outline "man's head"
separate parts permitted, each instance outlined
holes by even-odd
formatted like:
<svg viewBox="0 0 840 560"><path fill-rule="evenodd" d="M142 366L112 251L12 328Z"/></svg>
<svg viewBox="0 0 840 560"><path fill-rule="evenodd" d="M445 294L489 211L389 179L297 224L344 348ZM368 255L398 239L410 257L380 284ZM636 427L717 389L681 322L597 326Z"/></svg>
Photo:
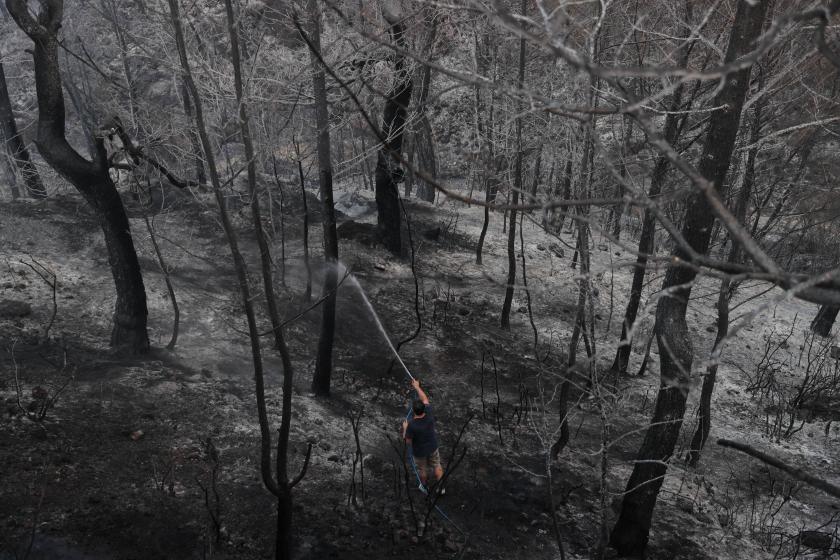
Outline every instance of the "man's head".
<svg viewBox="0 0 840 560"><path fill-rule="evenodd" d="M414 415L419 416L425 414L426 407L423 402L419 400L415 400L412 405L412 408Z"/></svg>

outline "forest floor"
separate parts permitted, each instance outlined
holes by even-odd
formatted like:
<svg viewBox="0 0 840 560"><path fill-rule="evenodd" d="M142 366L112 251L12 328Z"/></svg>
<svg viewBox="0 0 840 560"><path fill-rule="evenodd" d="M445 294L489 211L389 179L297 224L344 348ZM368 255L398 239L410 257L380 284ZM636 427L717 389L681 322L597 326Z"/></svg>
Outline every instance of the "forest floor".
<svg viewBox="0 0 840 560"><path fill-rule="evenodd" d="M56 558L271 558L276 505L259 478L259 440L249 345L226 244L213 205L183 196L152 218L182 310L176 349L166 350L172 326L172 307L142 218L131 220L148 293L152 353L139 358L121 356L108 348L114 291L101 231L80 197L68 193L45 200L0 203L0 306L7 315L0 323L0 558ZM346 281L339 292L332 398L319 400L309 393L321 310L307 312L286 328L296 375L290 461L297 473L309 442L313 444L311 465L294 494L297 559L457 558L559 559L549 508L544 456L560 430L556 402L578 295L572 235L549 236L525 216L525 252L533 318L539 337L536 356L525 291L517 289L510 332L497 327L508 262L500 214L492 215L482 266L475 265L474 247L481 227L482 209L447 200L434 206L411 199L405 203L412 220L422 328L400 351L405 362L429 392L436 411L445 465L466 450L439 504L451 522L431 510L404 467L398 431L409 387L357 291ZM817 306L781 298L758 315L725 347L713 409L713 431L698 468L685 468L677 456L668 472L654 517L649 559L828 557L837 545L837 502L713 441L719 436L744 441L839 483L840 427L817 418L787 439L766 436L767 403L744 390L771 330L793 333L784 350L795 357ZM611 527L659 385L655 343L647 375L603 385L604 399L589 399L576 390L569 445L552 469L560 532L569 558L592 558L602 526ZM411 260L393 258L358 227L340 239L341 260L357 278L396 343L418 328ZM592 265L598 318L594 359L602 371L612 362L632 273L633 254L595 234ZM286 223L285 316L292 317L305 307L299 202L289 190ZM699 374L713 342L717 280L700 280L689 310ZM282 368L265 338L270 422L279 427ZM362 191L341 198L342 209L361 223L372 223L372 192ZM760 287L744 286L736 296L734 318L769 302L776 292L757 298ZM650 302L631 357L630 372L638 371L651 323ZM57 279L55 320L45 337L53 310L52 288L26 264L53 270ZM34 407L61 390L56 403L39 422L29 419L19 408ZM349 416L359 416L364 484ZM698 390L692 390L683 439L691 437ZM309 236L318 260L321 239L317 216ZM649 274L646 298L661 284L660 270ZM242 227L243 242L254 260L252 236ZM312 286L317 299L322 271L316 265ZM462 445L453 446L466 423ZM421 535L417 519L429 520ZM440 226L440 236L422 234ZM602 441L610 442L603 462Z"/></svg>

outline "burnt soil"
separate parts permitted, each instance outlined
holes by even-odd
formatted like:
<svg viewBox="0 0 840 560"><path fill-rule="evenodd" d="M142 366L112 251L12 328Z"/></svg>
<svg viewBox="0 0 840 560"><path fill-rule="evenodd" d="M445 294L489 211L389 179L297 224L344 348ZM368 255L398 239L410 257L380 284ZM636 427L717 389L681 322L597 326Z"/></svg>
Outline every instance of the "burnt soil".
<svg viewBox="0 0 840 560"><path fill-rule="evenodd" d="M226 245L213 208L207 201L189 200L151 216L181 307L180 335L175 350L166 350L172 319L171 305L143 220L131 220L148 293L152 352L141 357L121 355L108 347L114 291L100 229L82 201L70 193L39 202L22 201L0 204L0 299L30 303L31 314L0 319L0 558L77 558L272 558L276 502L262 485L250 349ZM404 464L398 428L408 397L407 384L358 292L346 281L339 292L332 397L318 400L309 393L320 322L320 307L303 314L286 328L294 366L295 387L290 456L291 473L297 473L310 443L313 457L303 480L294 490L295 557L303 559L452 558L559 558L548 503L544 456L559 427L554 392L565 375L577 383L584 379L562 366L576 298L575 271L549 251L532 245L526 249L540 340L536 357L524 294L517 292L511 331L497 328L505 266L504 241L496 215L486 247L484 268L475 266L471 241L480 222L481 210L408 201L415 233L420 331L400 348L403 359L428 390L436 408L445 465L455 465L440 505L451 522L432 510ZM608 448L607 499L601 502L600 456L602 429L599 408L575 389L570 448L552 468L558 523L569 557L592 557L601 521L611 522L647 417L656 374L603 387L610 397L609 437L625 434ZM649 558L762 558L766 550L753 534L722 518L711 495L726 493L733 483L774 492L765 481L780 476L746 460L739 466L714 448L696 472L677 467L657 509ZM396 342L409 338L419 324L410 258L394 258L371 242L370 227L345 227L341 260L352 270ZM293 317L310 305L301 300L306 272L301 263L300 220L286 218L286 262L275 267L285 316ZM279 426L283 369L265 337L267 399L272 426ZM804 528L831 513L829 502L798 487L796 499L816 504L817 513L798 517ZM52 270L57 278L55 323L44 333L53 312L51 287L24 262ZM320 229L312 227L314 298L320 296ZM234 216L253 266L256 254L244 214ZM361 414L361 462L357 462L350 416ZM41 419L36 418L45 397L57 399ZM432 239L416 234L442 228ZM280 241L274 241L275 261L281 253Z"/></svg>

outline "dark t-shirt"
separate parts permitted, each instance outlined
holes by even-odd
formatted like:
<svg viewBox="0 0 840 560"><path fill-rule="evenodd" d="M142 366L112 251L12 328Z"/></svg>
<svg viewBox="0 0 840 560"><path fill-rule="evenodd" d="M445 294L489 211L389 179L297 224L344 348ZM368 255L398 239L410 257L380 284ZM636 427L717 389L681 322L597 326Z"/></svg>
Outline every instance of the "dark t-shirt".
<svg viewBox="0 0 840 560"><path fill-rule="evenodd" d="M425 416L418 419L412 418L410 421L406 431L406 438L411 439L412 452L415 457L428 457L438 449L438 444L435 431L435 420L432 411L431 405L426 405L426 409Z"/></svg>

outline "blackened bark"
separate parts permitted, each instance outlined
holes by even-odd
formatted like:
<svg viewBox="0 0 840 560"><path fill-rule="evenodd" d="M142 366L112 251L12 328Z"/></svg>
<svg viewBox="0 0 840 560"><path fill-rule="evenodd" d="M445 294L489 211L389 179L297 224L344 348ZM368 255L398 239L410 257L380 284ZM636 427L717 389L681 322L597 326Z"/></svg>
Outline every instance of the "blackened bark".
<svg viewBox="0 0 840 560"><path fill-rule="evenodd" d="M7 181L12 199L15 200L20 197L20 192L17 185L17 178L12 161L10 157L0 157L2 161L2 166L5 170L7 177ZM1 136L0 141L2 141Z"/></svg>
<svg viewBox="0 0 840 560"><path fill-rule="evenodd" d="M542 152L542 146L540 146L534 165L533 173L532 178L532 184L530 194L532 199L528 202L535 202L537 199L537 192L539 187L540 181L541 170Z"/></svg>
<svg viewBox="0 0 840 560"><path fill-rule="evenodd" d="M142 274L130 230L130 225L121 199L106 169L104 173L105 179L82 192L83 196L94 209L105 237L111 271L114 279L117 293L110 344L112 347L121 348L131 353L145 353L150 347L147 331L147 303ZM58 169L58 165L45 156L47 160L54 168ZM75 187L81 191L79 185L74 183Z"/></svg>
<svg viewBox="0 0 840 560"><path fill-rule="evenodd" d="M53 0L43 3L37 21L29 14L26 0L7 0L7 7L18 25L33 40L35 77L39 112L37 146L44 159L77 189L93 209L104 233L110 266L116 289L116 300L110 344L133 353L141 353L149 350L146 295L140 268L123 203L109 174L107 158L101 140L97 142L95 157L89 162L72 148L65 137L65 109L59 65L57 32L62 23L63 1Z"/></svg>
<svg viewBox="0 0 840 560"><path fill-rule="evenodd" d="M303 300L308 303L311 299L311 291L312 287L311 276L311 268L309 250L309 223L308 204L306 194L305 183L302 162L299 158L297 161L298 171L301 191L303 210L303 221L302 225L304 258L304 263L306 271L306 285Z"/></svg>
<svg viewBox="0 0 840 560"><path fill-rule="evenodd" d="M549 201L554 200L557 195L557 189L558 183L554 181L556 165L556 161L553 157L546 182L546 196ZM545 209L542 212L541 224L544 230L548 231L548 227L550 214L549 210Z"/></svg>
<svg viewBox="0 0 840 560"><path fill-rule="evenodd" d="M419 169L432 177L437 177L437 161L434 144L434 136L430 120L424 108L420 115L420 131L415 137L415 147ZM416 195L421 199L428 202L434 202L436 191L433 185L420 178ZM432 70L427 66L424 71L422 93L417 103L424 105L427 103Z"/></svg>
<svg viewBox="0 0 840 560"><path fill-rule="evenodd" d="M564 380L561 386L559 397L560 404L559 411L561 424L559 437L552 445L550 451L550 457L556 461L559 455L569 442L570 434L568 419L569 409L568 405L570 397L571 381L568 377L571 374L569 369L567 369Z"/></svg>
<svg viewBox="0 0 840 560"><path fill-rule="evenodd" d="M626 150L632 139L632 121L628 116L624 120L624 137L622 143L621 161L619 171L620 178L623 180L627 177L627 155ZM624 211L624 204L613 207L610 212L610 219L612 227L612 234L615 240L619 240L621 232L621 222ZM620 183L616 185L615 193L617 198L622 197L623 187Z"/></svg>
<svg viewBox="0 0 840 560"><path fill-rule="evenodd" d="M292 540L291 530L293 515L293 498L291 490L286 492L282 492L277 502L277 517L276 538L275 547L277 552L275 558L278 560L290 558L290 554L292 549ZM283 556L279 551L286 551Z"/></svg>
<svg viewBox="0 0 840 560"><path fill-rule="evenodd" d="M29 196L33 198L46 198L46 192L37 170L32 162L28 151L18 131L7 86L3 64L0 59L0 141L3 141L11 162L17 167Z"/></svg>
<svg viewBox="0 0 840 560"><path fill-rule="evenodd" d="M193 154L196 180L199 184L204 185L207 183L207 179L202 155L201 143L191 123L189 123L187 132ZM182 101L185 114L189 121L193 119L193 109L189 91L185 83L182 86Z"/></svg>
<svg viewBox="0 0 840 560"><path fill-rule="evenodd" d="M7 181L12 199L15 200L20 197L20 191L17 185L17 175L11 154L7 151L4 153L0 152L0 162L6 173L7 177ZM0 142L3 142L6 146L5 134L0 131ZM5 8L4 4L0 1L0 7Z"/></svg>
<svg viewBox="0 0 840 560"><path fill-rule="evenodd" d="M432 177L437 177L437 162L434 147L434 139L432 127L426 110L432 78L431 66L424 65L419 69L420 77L420 83L419 94L417 98L417 115L419 120L420 128L414 135L414 150L418 156L419 169ZM424 21L432 20L427 26L426 39L423 46L423 52L430 56L435 42L437 31L437 22L434 9L427 5L424 9ZM417 196L421 199L431 203L435 200L435 187L420 178L417 190Z"/></svg>
<svg viewBox="0 0 840 560"><path fill-rule="evenodd" d="M271 261L266 233L262 223L256 181L256 161L252 142L242 78L238 19L234 13L232 0L225 0L229 32L231 41L231 54L234 67L235 87L239 108L240 126L248 164L248 179L251 201L253 224L261 254L261 266L268 311L273 328L275 347L279 352L283 366L283 403L275 463L276 475L276 495L278 499L275 559L286 560L291 557L292 547L292 488L295 483L290 483L288 475L288 445L290 432L293 383L293 370L289 351L284 337L275 295ZM259 336L254 330L249 330L252 341ZM270 449L263 448L262 453L270 456ZM255 344L259 346L259 340Z"/></svg>
<svg viewBox="0 0 840 560"><path fill-rule="evenodd" d="M830 336L830 332L833 326L837 316L840 311L840 307L835 307L827 305L823 305L819 309L818 313L815 317L810 326L811 330L817 335L821 337L826 338Z"/></svg>
<svg viewBox="0 0 840 560"><path fill-rule="evenodd" d="M569 154L565 167L563 175L563 179L562 200L570 200L571 194L573 163L571 154ZM560 220L556 231L561 232L565 222L568 206L560 205L558 208L560 212Z"/></svg>
<svg viewBox="0 0 840 560"><path fill-rule="evenodd" d="M498 161L494 163L493 168L488 171L485 177L485 194L484 217L482 227L476 249L476 265L482 265L482 253L487 231L489 226L490 212L490 207L494 200L498 189L499 175L504 168L505 164L504 158L498 158Z"/></svg>
<svg viewBox="0 0 840 560"><path fill-rule="evenodd" d="M483 220L481 232L476 247L476 264L481 266L483 249L490 218L490 206L494 201L498 187L498 173L503 167L495 160L494 135L495 131L493 93L489 91L490 99L487 121L486 132L487 142L482 141L482 133L486 130L482 121L485 108L484 98L480 87L476 85L474 89L476 113L476 128L479 136L480 154L480 161L484 164L482 173L485 190L485 202L483 210ZM488 56L481 47L488 47L489 38L485 35L485 39L479 43L477 36L475 41L476 59L476 72L480 75L487 74Z"/></svg>
<svg viewBox="0 0 840 560"><path fill-rule="evenodd" d="M157 240L153 225L148 216L144 216L144 221L160 268L163 275L173 310L173 326L170 340L166 347L168 350L172 350L176 347L179 332L180 320L180 310L170 273Z"/></svg>
<svg viewBox="0 0 840 560"><path fill-rule="evenodd" d="M645 209L635 268L620 337L620 341L611 370L615 373L622 375L626 373L632 348L632 340L627 337L636 321L641 300L648 259L653 250L655 231L655 217L651 209ZM665 156L660 156L657 160L651 178L651 183L647 196L653 201L659 196L669 165ZM671 123L676 123L677 119L675 115L669 114L666 119L666 134Z"/></svg>
<svg viewBox="0 0 840 560"><path fill-rule="evenodd" d="M491 203L490 188L490 181L492 180L489 176L484 179L486 184L485 193L485 204L483 210L484 214L482 228L477 242L476 251L476 265L482 265L482 256L484 243L489 224L490 208Z"/></svg>
<svg viewBox="0 0 840 560"><path fill-rule="evenodd" d="M330 390L335 323L338 249L333 194L329 128L329 119L324 71L315 55L311 54L311 62L313 70L313 88L315 103L320 192L322 205L324 245L326 265L323 293L327 298L322 305L322 321L317 353L315 371L312 382L312 391L319 396L329 396ZM311 37L312 47L320 52L320 22L315 0L309 0L309 13L311 21ZM379 171L377 167L377 202L379 199ZM398 196L394 182L393 191L395 198ZM399 209L397 208L396 217L399 221Z"/></svg>
<svg viewBox="0 0 840 560"><path fill-rule="evenodd" d="M249 329L251 349L254 372L256 400L261 439L261 472L264 484L276 496L278 492L277 484L272 476L271 457L271 436L265 400L263 364L259 332L257 325L247 266L240 250L237 237L227 211L211 142L206 129L201 101L198 95L198 90L191 72L188 60L179 9L178 0L168 0L175 38L184 79L195 103L195 119L197 130L207 162L209 174L224 231L228 242L237 278L242 303Z"/></svg>
<svg viewBox="0 0 840 560"><path fill-rule="evenodd" d="M717 359L708 366L702 385L698 414L698 425L695 431L690 444L686 462L691 466L696 466L699 461L701 452L704 447L710 432L711 422L711 404L718 368ZM717 348L728 334L729 318L729 287L730 283L728 279L724 279L721 284L717 305L718 310L716 339L713 348Z"/></svg>
<svg viewBox="0 0 840 560"><path fill-rule="evenodd" d="M293 370L289 352L280 328L275 334L283 366L283 406L274 468L276 476L272 472L272 442L265 398L263 364L259 330L257 326L254 305L250 289L247 267L239 247L237 237L226 209L218 171L204 120L202 104L188 61L184 36L177 0L168 0L178 54L185 81L195 103L195 119L198 133L207 163L211 182L236 272L243 306L247 320L253 361L257 410L260 429L260 469L264 485L278 500L278 509L275 558L279 560L289 560L291 555L292 502L291 491L304 475L310 458L311 445L308 450L302 470L294 481L289 481L287 468L293 386ZM226 5L231 26L232 3L227 0ZM232 30L232 42L236 41L236 34ZM260 230L257 235L265 235Z"/></svg>
<svg viewBox="0 0 840 560"><path fill-rule="evenodd" d="M584 221L580 223L585 227L579 227L577 245L581 250L581 271L575 321L570 341L566 365L567 366L559 396L560 432L559 436L552 446L550 451L552 459L556 459L568 443L570 435L568 420L570 410L569 403L572 382L570 376L575 374L574 367L577 360L577 352L581 336L586 336L586 311L587 301L590 297L590 285L587 276L590 267L588 238L589 232ZM589 160L588 154L584 152L583 163L585 169ZM591 138L587 135L587 144L585 152L591 149ZM592 383L590 378L587 385L587 391Z"/></svg>
<svg viewBox="0 0 840 560"><path fill-rule="evenodd" d="M405 57L396 52L394 67L394 83L386 98L382 129L382 134L386 139L379 151L375 173L375 195L377 207L377 216L378 236L388 250L395 254L401 254L401 221L398 185L402 180L404 173L400 162L407 111L410 102L413 84L411 74L406 67ZM394 44L406 50L405 27L398 15L386 14L389 21L391 38Z"/></svg>
<svg viewBox="0 0 840 560"><path fill-rule="evenodd" d="M275 349L279 350L284 345L280 317L274 289L271 257L262 217L259 197L257 188L256 159L251 133L247 108L247 102L244 97L241 61L238 18L234 14L232 0L225 0L225 4L231 47L231 57L234 70L234 84L238 108L240 131L243 142L247 164L247 176L253 225L257 242L260 252L261 270L265 297L275 345Z"/></svg>
<svg viewBox="0 0 840 560"><path fill-rule="evenodd" d="M721 282L717 304L718 314L716 325L716 336L710 363L703 380L698 412L698 424L692 439L686 461L691 466L695 466L699 461L701 452L705 445L711 428L711 403L715 385L719 358L716 354L720 351L719 346L728 334L729 320L729 305L732 294L730 278L724 278ZM762 97L756 105L752 122L749 143L752 147L748 153L742 185L738 195L734 215L741 224L745 223L748 203L751 197L755 180L755 171L761 133L762 114L768 98ZM736 239L732 239L727 261L733 263L740 262L740 244ZM758 83L758 91L763 90L764 80L760 77Z"/></svg>
<svg viewBox="0 0 840 560"><path fill-rule="evenodd" d="M522 171L522 163L521 150L519 150L516 158L514 171L515 177L515 185L512 192L511 201L512 206L509 213L507 249L508 259L508 274L506 282L506 288L500 320L500 324L501 328L510 329L510 315L516 280L516 261L515 248L517 217L517 211L515 207L519 202L519 190L522 185L521 175ZM518 125L518 140L517 145L521 147L521 125Z"/></svg>
<svg viewBox="0 0 840 560"><path fill-rule="evenodd" d="M128 59L128 48L122 28L119 24L119 18L115 2L111 0L107 3L103 0L102 7L112 25L112 29L118 41L123 69L128 95L127 101L131 115L133 125L136 125L136 97L133 77ZM180 309L170 274L157 239L152 220L145 213L143 218L155 254L166 285L173 311L173 326L170 340L166 348L173 351L177 343L180 324ZM134 166L139 166L141 150L136 148L125 130L119 117L115 116L110 121L99 128L115 130ZM83 115L80 99L77 111ZM135 183L139 189L140 184L138 179L134 177ZM94 135L89 127L89 135L92 139ZM75 100L77 96L71 95L71 99ZM95 150L95 141L91 141Z"/></svg>
<svg viewBox="0 0 840 560"><path fill-rule="evenodd" d="M516 279L516 260L515 251L516 229L516 207L519 201L519 194L522 188L522 160L523 156L522 135L522 120L520 115L516 117L516 155L514 167L514 188L512 192L509 219L507 251L508 255L508 272L505 295L500 320L500 326L504 329L510 329L510 315ZM524 37L520 39L518 77L518 85L521 89L524 83L526 43ZM520 7L523 17L526 13L526 0L522 0Z"/></svg>
<svg viewBox="0 0 840 560"><path fill-rule="evenodd" d="M627 487L620 514L609 543L623 556L642 556L647 546L654 507L667 470L667 462L673 453L685 413L693 355L691 339L685 316L693 282L697 274L694 268L671 264L667 270L663 288L664 295L657 305L656 332L660 353L660 387L651 424L646 433ZM712 182L719 194L725 193L725 181L738 131L740 117L749 83L750 68L731 74L713 101L713 107L726 107L712 114L698 170L705 179ZM739 2L728 44L725 60L731 61L746 52L761 32L769 0L763 0L753 3ZM714 218L705 196L698 189L688 201L682 233L683 237L698 254L707 254ZM690 261L690 256L679 246L674 255L677 259Z"/></svg>
<svg viewBox="0 0 840 560"><path fill-rule="evenodd" d="M611 371L618 375L626 374L632 347L632 340L628 337L635 323L641 301L642 292L648 259L653 252L655 235L655 217L651 208L645 208L636 261L628 302L625 311L620 340L612 366ZM684 86L682 82L675 90L670 105L670 110L665 121L663 135L667 142L671 144L676 143L679 133L680 113ZM669 167L668 160L664 154L660 154L655 163L648 192L648 198L654 201L660 195ZM686 66L690 50L684 47L681 59L681 66Z"/></svg>

